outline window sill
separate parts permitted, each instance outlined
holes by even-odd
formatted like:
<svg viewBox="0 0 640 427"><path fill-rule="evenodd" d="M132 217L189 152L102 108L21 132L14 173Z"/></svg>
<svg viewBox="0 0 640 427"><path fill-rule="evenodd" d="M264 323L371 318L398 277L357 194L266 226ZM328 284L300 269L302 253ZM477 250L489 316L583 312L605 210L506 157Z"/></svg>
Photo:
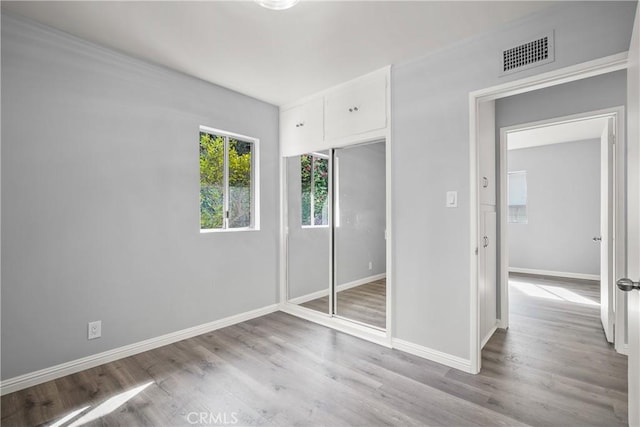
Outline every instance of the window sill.
<svg viewBox="0 0 640 427"><path fill-rule="evenodd" d="M329 225L302 225L301 228L304 229L316 229L325 228L329 228Z"/></svg>
<svg viewBox="0 0 640 427"><path fill-rule="evenodd" d="M245 228L241 228L219 229L200 229L200 234L207 234L224 233L228 233L245 232L260 231L260 229L258 228L251 228L247 227Z"/></svg>

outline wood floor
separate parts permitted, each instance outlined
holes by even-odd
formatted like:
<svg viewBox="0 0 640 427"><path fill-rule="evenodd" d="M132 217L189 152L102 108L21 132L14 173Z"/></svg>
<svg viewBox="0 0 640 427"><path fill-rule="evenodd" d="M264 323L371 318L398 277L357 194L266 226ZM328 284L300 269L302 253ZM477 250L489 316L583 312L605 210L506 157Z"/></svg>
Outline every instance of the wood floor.
<svg viewBox="0 0 640 427"><path fill-rule="evenodd" d="M388 349L279 312L91 369L2 397L2 426L48 425L77 410L79 414L65 424L85 422L80 418L103 414L86 425L129 426L147 425L162 426L216 425L224 424L289 426L294 425L356 426L410 425L457 426L623 426L627 417L626 358L615 353L605 341L598 320L598 307L528 295L520 289L511 287L511 329L497 333L484 348L482 373L475 376L395 350ZM534 285L560 286L595 301L597 294L588 283L534 281Z"/></svg>
<svg viewBox="0 0 640 427"><path fill-rule="evenodd" d="M385 278L371 282L338 292L336 300L336 314L342 317L360 322L377 327L377 328L386 329L386 280ZM325 313L327 313L329 308L329 297L326 296L301 304L301 306Z"/></svg>

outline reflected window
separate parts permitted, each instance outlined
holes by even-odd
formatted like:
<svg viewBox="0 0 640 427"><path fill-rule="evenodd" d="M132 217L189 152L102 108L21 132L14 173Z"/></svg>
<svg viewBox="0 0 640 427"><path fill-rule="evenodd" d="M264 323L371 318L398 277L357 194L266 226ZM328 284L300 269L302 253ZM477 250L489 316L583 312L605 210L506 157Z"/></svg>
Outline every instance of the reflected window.
<svg viewBox="0 0 640 427"><path fill-rule="evenodd" d="M513 223L528 224L527 207L527 172L525 171L508 172L508 222Z"/></svg>
<svg viewBox="0 0 640 427"><path fill-rule="evenodd" d="M301 156L301 220L302 226L328 226L328 222L329 214L328 209L329 187L329 160L328 156L314 153Z"/></svg>
<svg viewBox="0 0 640 427"><path fill-rule="evenodd" d="M224 132L208 128L200 127L199 153L200 171L200 231L210 231L230 229L258 229L257 214L256 177L255 173L257 140L250 138L240 138Z"/></svg>

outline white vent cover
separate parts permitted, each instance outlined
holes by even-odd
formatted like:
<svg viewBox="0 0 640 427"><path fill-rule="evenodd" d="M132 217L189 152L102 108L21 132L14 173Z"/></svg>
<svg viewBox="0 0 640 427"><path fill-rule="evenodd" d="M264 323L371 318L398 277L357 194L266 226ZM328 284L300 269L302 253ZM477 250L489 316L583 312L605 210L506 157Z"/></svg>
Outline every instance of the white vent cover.
<svg viewBox="0 0 640 427"><path fill-rule="evenodd" d="M533 40L502 50L502 63L501 74L503 75L527 69L554 61L554 41L553 31Z"/></svg>

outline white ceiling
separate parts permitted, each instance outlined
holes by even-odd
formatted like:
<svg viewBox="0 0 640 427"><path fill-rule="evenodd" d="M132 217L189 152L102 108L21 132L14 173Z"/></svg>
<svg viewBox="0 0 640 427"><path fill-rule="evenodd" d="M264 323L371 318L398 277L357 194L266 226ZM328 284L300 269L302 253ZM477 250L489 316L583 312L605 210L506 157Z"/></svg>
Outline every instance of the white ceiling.
<svg viewBox="0 0 640 427"><path fill-rule="evenodd" d="M568 122L554 125L539 127L513 132L509 132L507 138L507 146L509 150L527 148L545 145L593 139L600 139L608 119L605 117Z"/></svg>
<svg viewBox="0 0 640 427"><path fill-rule="evenodd" d="M121 2L76 1L14 2L1 1L3 10L35 20L80 37L238 91L277 105L281 105L385 66L421 56L455 42L484 32L547 7L550 2L506 1L437 2L433 1L303 1L287 11L273 11L262 8L253 1L240 1L178 2L157 1Z"/></svg>

